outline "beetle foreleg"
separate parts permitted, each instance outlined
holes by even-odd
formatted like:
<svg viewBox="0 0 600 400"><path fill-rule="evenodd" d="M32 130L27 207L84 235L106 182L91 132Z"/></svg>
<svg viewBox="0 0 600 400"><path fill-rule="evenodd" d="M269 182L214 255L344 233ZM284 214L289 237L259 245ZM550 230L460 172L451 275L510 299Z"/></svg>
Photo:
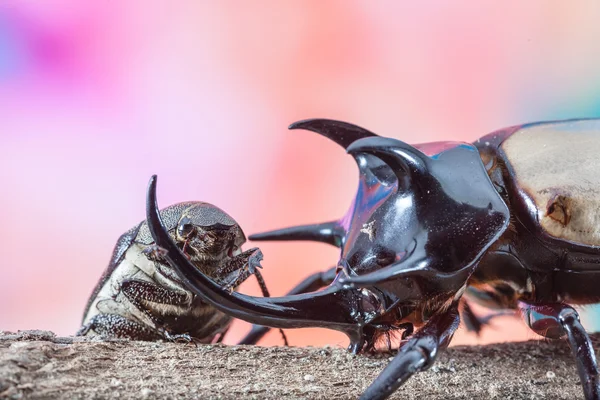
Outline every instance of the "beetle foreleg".
<svg viewBox="0 0 600 400"><path fill-rule="evenodd" d="M169 290L147 281L129 279L122 282L121 287L122 292L132 304L150 318L157 326L165 338L169 340L179 339L162 329L164 322L147 306L146 302L156 303L164 305L177 306L186 306L191 304L192 299L187 293Z"/></svg>
<svg viewBox="0 0 600 400"><path fill-rule="evenodd" d="M161 338L157 332L146 327L140 324L119 315L113 314L100 314L95 316L77 332L76 336L85 336L91 330L102 336L113 337L135 340L142 340L149 341L156 340Z"/></svg>
<svg viewBox="0 0 600 400"><path fill-rule="evenodd" d="M404 343L395 357L367 389L359 399L363 400L374 400L387 398L413 374L427 369L433 364L439 351L447 347L460 321L457 304L454 304L451 308L444 312L433 316L424 327L415 333L408 341Z"/></svg>
<svg viewBox="0 0 600 400"><path fill-rule="evenodd" d="M318 272L309 276L291 290L287 295L293 295L312 292L330 284L335 279L337 272L335 267L322 272ZM254 324L251 330L238 344L256 344L271 328Z"/></svg>
<svg viewBox="0 0 600 400"><path fill-rule="evenodd" d="M560 303L546 304L532 304L520 302L519 305L526 322L532 330L542 336L554 339L566 336L573 354L576 359L578 371L586 400L600 400L600 378L594 350L590 338L580 322L578 313L569 305Z"/></svg>

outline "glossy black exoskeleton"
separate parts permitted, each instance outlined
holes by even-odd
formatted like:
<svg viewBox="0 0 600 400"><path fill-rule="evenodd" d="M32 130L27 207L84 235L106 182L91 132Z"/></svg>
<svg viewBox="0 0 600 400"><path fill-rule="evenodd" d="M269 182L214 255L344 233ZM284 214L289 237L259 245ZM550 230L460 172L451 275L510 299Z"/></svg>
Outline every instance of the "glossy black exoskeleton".
<svg viewBox="0 0 600 400"><path fill-rule="evenodd" d="M228 292L192 266L167 236L156 210L156 180L150 182L147 202L148 224L156 243L167 250L166 258L194 292L226 314L254 323L277 328L321 327L343 331L350 339L349 349L355 353L373 348L377 339L389 331L404 330L404 339L397 355L366 390L361 399L385 399L412 375L431 366L440 350L446 347L459 324L459 306L466 296L489 307L519 311L533 331L548 338L566 337L576 359L586 399L600 399L600 384L595 355L589 338L571 305L596 303L600 298L600 175L598 171L600 148L600 120L578 120L532 124L505 129L486 136L473 143L432 143L412 146L395 139L380 137L359 127L342 122L327 120L306 120L292 125L291 129L306 129L322 134L345 148L358 162L360 188L346 216L328 223L289 228L249 237L255 240L314 240L340 247L340 259L335 269L310 277L293 291L294 295L276 298L258 298ZM256 332L249 344L261 336Z"/></svg>
<svg viewBox="0 0 600 400"><path fill-rule="evenodd" d="M204 301L188 289L164 258L163 249L156 245L149 231L147 223L143 221L120 237L115 247L110 263L88 301L79 335L124 338L139 340L155 340L160 339L205 342L220 342L228 329L232 318ZM194 267L208 275L226 290L232 291L252 274L256 276L265 296L270 295L258 268L263 255L257 247L243 252L240 247L247 239L237 222L219 208L205 202L186 202L167 207L160 212L169 234Z"/></svg>

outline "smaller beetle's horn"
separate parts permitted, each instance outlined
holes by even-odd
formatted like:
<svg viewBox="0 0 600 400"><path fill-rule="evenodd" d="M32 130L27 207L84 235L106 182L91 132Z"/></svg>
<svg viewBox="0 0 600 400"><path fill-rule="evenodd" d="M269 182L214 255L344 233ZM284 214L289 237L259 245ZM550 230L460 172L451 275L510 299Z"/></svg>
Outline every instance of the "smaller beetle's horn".
<svg viewBox="0 0 600 400"><path fill-rule="evenodd" d="M428 157L414 147L397 139L378 137L372 137L355 141L348 147L347 152L353 155L360 153L364 153L373 155L380 159L390 166L399 179L403 178L402 173L407 173L410 175L423 175L427 173L428 167L427 165Z"/></svg>
<svg viewBox="0 0 600 400"><path fill-rule="evenodd" d="M250 235L248 239L256 241L267 241L265 240L280 241L296 240L303 241L314 241L326 243L337 247L341 247L345 236L345 231L338 221L332 221L324 223L299 226L280 229L267 232Z"/></svg>
<svg viewBox="0 0 600 400"><path fill-rule="evenodd" d="M348 123L340 121L325 119L308 119L292 123L289 127L290 130L300 129L307 130L323 135L346 149L350 144L359 139L370 137L378 137L377 135L361 127Z"/></svg>

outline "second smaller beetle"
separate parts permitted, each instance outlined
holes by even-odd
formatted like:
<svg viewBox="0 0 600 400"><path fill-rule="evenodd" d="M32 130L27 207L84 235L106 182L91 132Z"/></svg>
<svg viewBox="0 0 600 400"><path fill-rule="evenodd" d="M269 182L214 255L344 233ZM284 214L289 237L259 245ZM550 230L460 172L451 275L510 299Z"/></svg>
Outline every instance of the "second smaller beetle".
<svg viewBox="0 0 600 400"><path fill-rule="evenodd" d="M165 260L162 249L155 245L145 220L121 236L116 245L109 265L90 297L84 313L83 324L77 335L127 338L137 340L155 340L162 339L207 342L220 342L226 333L232 318L203 301L189 290ZM210 276L223 287L231 291L254 273L265 296L270 296L259 271L262 254L257 247L243 252L240 247L246 240L244 233L234 219L217 207L203 202L186 202L169 206L160 212L173 240L196 268Z"/></svg>

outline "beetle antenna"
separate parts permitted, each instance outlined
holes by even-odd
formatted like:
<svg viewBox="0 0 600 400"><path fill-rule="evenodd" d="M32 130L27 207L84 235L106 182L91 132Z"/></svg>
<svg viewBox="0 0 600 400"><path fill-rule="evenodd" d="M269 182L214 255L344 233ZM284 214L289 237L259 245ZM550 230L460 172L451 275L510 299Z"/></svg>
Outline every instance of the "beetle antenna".
<svg viewBox="0 0 600 400"><path fill-rule="evenodd" d="M346 149L353 142L360 139L370 137L377 137L379 136L361 127L348 123L340 121L325 119L308 119L292 123L289 127L290 130L301 129L310 131L323 135Z"/></svg>
<svg viewBox="0 0 600 400"><path fill-rule="evenodd" d="M344 238L346 234L345 230L338 221L332 221L323 223L291 227L255 234L249 236L249 240L260 241L267 241L265 240L280 241L296 240L303 241L314 241L326 243L337 247L341 247Z"/></svg>

